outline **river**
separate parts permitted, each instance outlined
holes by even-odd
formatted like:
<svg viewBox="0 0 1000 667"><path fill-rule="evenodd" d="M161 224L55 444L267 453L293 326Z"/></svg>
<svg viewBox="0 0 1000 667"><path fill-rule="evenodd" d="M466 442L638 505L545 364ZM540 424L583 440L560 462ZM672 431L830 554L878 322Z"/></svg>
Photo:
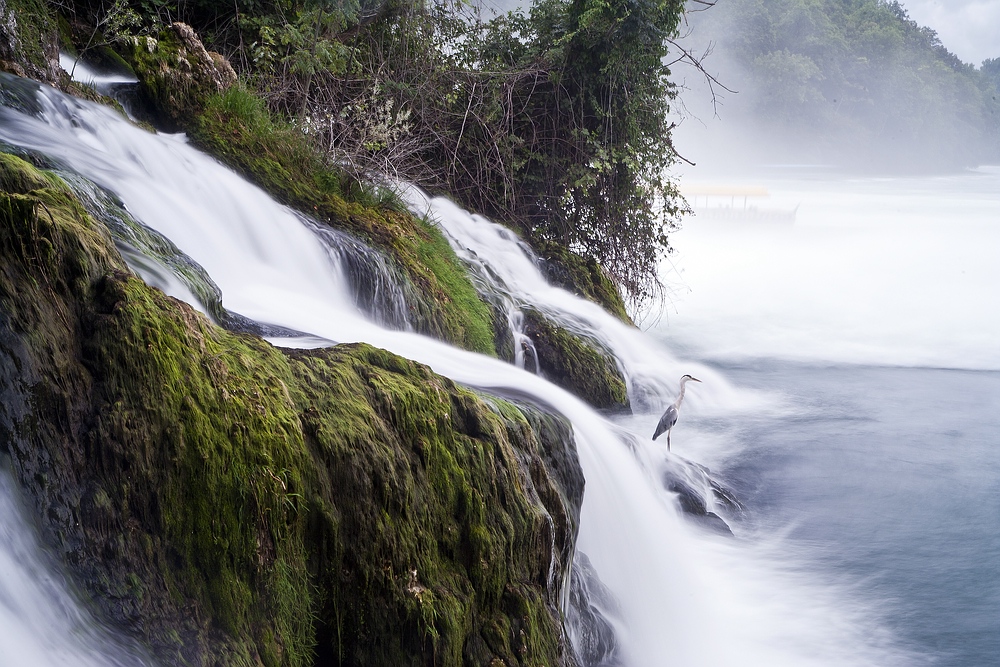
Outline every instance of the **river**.
<svg viewBox="0 0 1000 667"><path fill-rule="evenodd" d="M786 409L729 423L693 418L675 437L683 451L709 461L746 500L751 513L744 529L753 534L783 534L784 545L815 577L835 581L856 602L878 612L881 627L896 637L916 661L951 667L996 665L1000 651L1000 310L995 294L1000 282L1000 168L983 168L956 175L876 179L810 174L753 179L770 194L756 199L757 212L795 210L794 225L759 216L720 222L695 216L674 238L679 254L664 270L674 289L669 312L651 334L713 367L739 385L778 395Z"/></svg>

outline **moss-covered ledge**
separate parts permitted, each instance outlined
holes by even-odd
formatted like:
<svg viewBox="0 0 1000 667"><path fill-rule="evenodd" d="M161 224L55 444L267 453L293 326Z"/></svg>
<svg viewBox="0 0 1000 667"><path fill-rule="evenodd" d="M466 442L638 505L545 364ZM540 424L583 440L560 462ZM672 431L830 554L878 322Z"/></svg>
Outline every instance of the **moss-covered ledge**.
<svg viewBox="0 0 1000 667"><path fill-rule="evenodd" d="M357 236L382 251L396 263L414 287L417 298L411 305L413 322L417 330L463 348L496 356L493 340L493 313L475 290L463 266L439 230L427 221L416 218L395 205L392 199L381 198L377 190L365 186L324 164L304 135L296 128L272 118L258 97L238 86L207 99L205 110L188 129L193 142L231 167L284 203L336 228Z"/></svg>
<svg viewBox="0 0 1000 667"><path fill-rule="evenodd" d="M627 324L633 324L618 289L596 260L579 255L559 244L551 241L535 242L533 246L542 262L542 269L551 283L598 304Z"/></svg>
<svg viewBox="0 0 1000 667"><path fill-rule="evenodd" d="M537 357L537 372L553 383L576 395L596 408L616 411L629 409L630 405L625 380L613 357L594 342L577 335L555 324L542 313L532 308L526 308L524 312L524 333L532 339Z"/></svg>
<svg viewBox="0 0 1000 667"><path fill-rule="evenodd" d="M562 632L558 604L576 530L583 483L568 424L559 419L475 394L413 362L365 345L288 353L253 337L228 332L129 274L104 229L88 217L59 180L7 155L0 159L0 418L0 440L44 519L46 534L113 620L143 639L169 663L199 665L280 665L343 664L446 665L471 664L544 665L573 664Z"/></svg>

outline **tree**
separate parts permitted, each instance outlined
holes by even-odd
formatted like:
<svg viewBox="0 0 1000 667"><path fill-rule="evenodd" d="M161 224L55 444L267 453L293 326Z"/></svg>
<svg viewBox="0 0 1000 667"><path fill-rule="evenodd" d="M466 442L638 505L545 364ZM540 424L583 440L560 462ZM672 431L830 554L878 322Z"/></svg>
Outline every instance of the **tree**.
<svg viewBox="0 0 1000 667"><path fill-rule="evenodd" d="M684 4L678 0L542 0L520 26L525 36L519 43L492 31L475 46L476 60L498 62L497 53L513 65L506 76L514 82L508 93L519 112L511 116L512 178L491 179L473 186L456 181L456 191L470 192L479 209L516 224L532 238L556 242L597 260L635 302L653 296L658 286L656 274L659 257L669 250L668 233L674 228L684 206L666 172L676 157L670 138L669 102L675 95L665 60L669 41L676 33ZM498 192L492 185L512 183L514 187Z"/></svg>

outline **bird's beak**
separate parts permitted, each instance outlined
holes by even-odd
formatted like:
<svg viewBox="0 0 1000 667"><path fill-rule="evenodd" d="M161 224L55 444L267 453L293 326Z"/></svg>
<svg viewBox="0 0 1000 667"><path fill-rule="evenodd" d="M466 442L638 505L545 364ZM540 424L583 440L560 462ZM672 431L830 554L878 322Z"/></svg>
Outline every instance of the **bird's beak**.
<svg viewBox="0 0 1000 667"><path fill-rule="evenodd" d="M701 383L702 381L696 378L693 377L689 378L693 381Z"/></svg>

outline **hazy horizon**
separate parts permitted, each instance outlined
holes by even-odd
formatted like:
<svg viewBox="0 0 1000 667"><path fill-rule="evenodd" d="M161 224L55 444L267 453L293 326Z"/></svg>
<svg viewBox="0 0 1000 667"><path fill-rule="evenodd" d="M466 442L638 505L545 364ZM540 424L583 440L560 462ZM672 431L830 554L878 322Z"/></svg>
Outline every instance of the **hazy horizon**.
<svg viewBox="0 0 1000 667"><path fill-rule="evenodd" d="M1000 33L1000 3L995 0L901 0L900 4L904 6L913 20L936 31L943 45L963 61L979 68L985 59L1000 58L1000 42L997 38Z"/></svg>

